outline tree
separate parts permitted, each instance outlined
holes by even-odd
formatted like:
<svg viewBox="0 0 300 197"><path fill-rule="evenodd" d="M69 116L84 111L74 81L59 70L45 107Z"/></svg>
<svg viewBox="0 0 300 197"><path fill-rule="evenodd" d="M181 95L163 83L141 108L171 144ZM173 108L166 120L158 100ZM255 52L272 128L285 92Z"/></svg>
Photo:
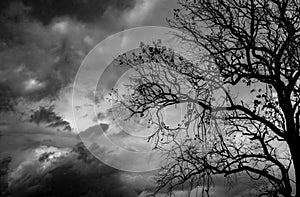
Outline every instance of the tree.
<svg viewBox="0 0 300 197"><path fill-rule="evenodd" d="M168 20L170 26L183 32L175 35L190 47L193 58L187 58L182 54L177 54L172 50L165 47L158 41L151 46L142 44L140 50L129 56L125 54L119 57L120 64L129 66L135 70L135 74L131 78L131 83L127 86L128 94L121 96L117 94L117 99L130 113L131 117L136 115L147 118L155 130L150 136L148 140L154 140L156 147L168 149L166 153L167 159L158 179L159 188L167 187L170 191L179 185L183 185L189 182L198 185L209 195L209 189L213 183L212 175L223 175L228 178L238 174L245 174L254 180L259 179L268 180L269 185L260 196L292 196L295 187L296 196L300 196L300 159L297 153L299 149L300 93L300 0L292 0L179 0L179 8L174 10L174 17ZM179 104L185 107L183 120L177 125L168 125L161 114L162 110ZM242 91L247 97L238 94L238 90Z"/></svg>

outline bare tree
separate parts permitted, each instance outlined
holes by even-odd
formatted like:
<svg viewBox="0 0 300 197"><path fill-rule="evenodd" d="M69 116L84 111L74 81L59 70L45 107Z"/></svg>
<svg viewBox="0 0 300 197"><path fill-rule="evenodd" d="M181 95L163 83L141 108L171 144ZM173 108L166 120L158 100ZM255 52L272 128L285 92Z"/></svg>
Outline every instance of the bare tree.
<svg viewBox="0 0 300 197"><path fill-rule="evenodd" d="M177 54L172 50L162 46L160 42L156 42L151 46L142 44L140 50L130 55L119 56L120 64L129 66L137 72L131 78L131 82L128 86L128 94L121 96L117 98L133 116L139 115L149 119L149 124L153 125L154 131L148 139L155 141L155 147L169 150L166 153L167 158L158 180L160 188L167 187L170 191L178 186L189 182L202 188L203 194L209 195L209 188L213 185L212 175L223 175L230 180L234 175L245 174L254 180L259 179L268 180L269 185L260 196L293 196L293 187L295 188L296 196L300 196L300 185L294 178L300 179L300 162L298 154L300 140L299 133L300 111L299 107L300 99L300 0L179 0L179 8L174 10L174 18L168 20L171 27L181 30L182 33L175 35L191 48L194 58L190 59ZM162 110L179 104L184 106L184 116L177 126L167 124L161 114ZM238 90L247 96L238 95Z"/></svg>

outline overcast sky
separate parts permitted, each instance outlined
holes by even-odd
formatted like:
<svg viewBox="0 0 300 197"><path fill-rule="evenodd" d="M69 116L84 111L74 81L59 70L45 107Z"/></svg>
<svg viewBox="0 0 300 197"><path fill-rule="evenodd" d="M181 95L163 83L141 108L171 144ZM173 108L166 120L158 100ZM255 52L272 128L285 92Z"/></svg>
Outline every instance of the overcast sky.
<svg viewBox="0 0 300 197"><path fill-rule="evenodd" d="M100 68L107 68L109 61L105 63L103 59L99 59L103 45L96 45L105 40L110 36L115 34L114 41L129 48L135 48L134 44L146 37L150 42L152 33L157 38L168 30L161 28L151 29L147 28L127 33L117 33L134 27L153 26L167 27L166 18L172 16L172 10L177 7L177 0L50 0L46 1L32 0L0 0L0 87L1 91L0 98L1 133L0 142L1 158L9 156L13 159L9 162L8 181L12 194L16 196L31 196L56 195L74 196L78 194L82 196L145 196L154 189L153 175L156 171L144 172L154 168L157 155L151 151L151 145L145 143L144 129L134 123L119 122L114 124L103 103L95 114L93 110L93 90L78 84L72 106L72 95L73 85L78 69L89 52L96 46L94 52L90 53L85 64L91 65L95 64ZM241 181L230 191L225 187L221 178L217 178L215 187L212 192L212 196L240 196L240 192L248 188L249 180ZM83 79L89 82L95 70L86 68ZM43 106L48 117L30 116ZM100 161L91 155L86 146L101 156L106 161ZM6 107L11 101L15 109L7 112ZM134 139L128 136L124 130L128 131L139 137ZM177 196L186 196L187 191L176 191ZM141 152L141 154L133 156L133 152ZM85 144L80 144L80 136ZM76 125L74 119L74 109L75 113ZM192 191L195 196L197 191ZM112 167L106 164L114 164ZM138 171L144 173L132 173Z"/></svg>

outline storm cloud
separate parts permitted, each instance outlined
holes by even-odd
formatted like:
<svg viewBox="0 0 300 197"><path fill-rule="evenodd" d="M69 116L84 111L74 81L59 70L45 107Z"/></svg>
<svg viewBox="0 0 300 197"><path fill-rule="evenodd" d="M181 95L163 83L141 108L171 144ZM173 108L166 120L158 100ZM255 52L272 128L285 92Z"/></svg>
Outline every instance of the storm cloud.
<svg viewBox="0 0 300 197"><path fill-rule="evenodd" d="M143 190L145 186L150 188L151 182L150 175L142 175L126 173L107 166L96 159L86 149L83 144L79 143L72 150L68 151L51 147L47 147L43 146L36 149L35 153L29 161L21 163L19 167L14 170L10 178L10 182L11 186L9 192L11 196L94 196L124 196L133 197L138 196ZM134 185L139 181L139 186Z"/></svg>
<svg viewBox="0 0 300 197"><path fill-rule="evenodd" d="M92 47L108 35L108 34L122 29L126 24L121 25L122 21L111 22L116 16L121 15L127 10L134 7L136 1L97 1L93 0L89 1L78 0L72 1L19 1L1 1L0 30L0 46L1 72L0 74L2 86L9 88L16 97L21 97L34 101L57 96L61 90L72 82L79 66L84 57Z"/></svg>
<svg viewBox="0 0 300 197"><path fill-rule="evenodd" d="M72 84L78 69L87 53L97 44L108 36L128 28L146 25L166 25L165 19L176 5L176 1L172 0L48 0L41 1L33 0L0 0L0 7L0 141L0 157L5 159L0 161L0 169L4 171L5 179L1 179L1 186L6 186L10 196L81 196L89 197L98 196L126 196L130 197L141 196L147 196L155 190L154 179L154 172L144 173L130 173L115 169L103 163L94 157L80 141L79 135L73 131L72 117L71 94ZM91 124L102 123L97 125L86 125L87 129L80 134L94 140L101 134L98 130L108 133L116 143L130 149L139 148L144 148L144 140L132 140L126 132L118 127L125 128L136 134L140 134L142 129L120 122L116 124L111 124L112 113L108 111L99 113ZM244 190L243 186L237 191L228 192L224 187L223 182L218 179L214 195L218 196L227 193L238 196L240 190ZM124 154L119 157L129 163L138 163ZM110 87L112 73L105 78L106 84ZM176 194L184 196L186 191L177 190ZM101 146L99 151L108 151L105 146ZM158 196L166 195L163 190ZM49 109L49 103L55 107ZM83 106L76 106L78 110ZM85 115L83 118L92 118ZM62 127L59 131L56 126ZM43 117L44 111L47 116ZM24 114L27 118L22 119Z"/></svg>

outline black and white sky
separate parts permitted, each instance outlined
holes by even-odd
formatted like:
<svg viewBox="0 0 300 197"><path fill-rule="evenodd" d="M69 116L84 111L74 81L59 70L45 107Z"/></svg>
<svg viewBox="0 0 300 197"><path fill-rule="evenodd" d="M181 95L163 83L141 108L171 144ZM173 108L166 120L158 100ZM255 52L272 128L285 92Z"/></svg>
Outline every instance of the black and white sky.
<svg viewBox="0 0 300 197"><path fill-rule="evenodd" d="M112 163L119 162L119 166L136 166L144 164L129 156L125 151L111 150L106 146L106 142L100 138L105 132L116 143L128 149L150 150L151 146L141 139L133 140L121 129L111 123L110 114L104 110L98 113L96 119L83 109L91 105L92 90L84 93L82 99L74 98L78 105L72 106L72 97L73 83L79 67L86 56L99 42L112 35L121 31L135 27L152 26L167 27L166 18L171 17L173 8L177 7L177 0L0 0L0 7L0 157L1 161L0 166L2 171L0 187L3 196L81 196L89 197L98 196L126 196L130 197L141 196L146 196L155 189L154 176L157 171L139 172L130 172L114 168L97 159L86 149L86 145L81 142L79 134L87 139L100 140L104 147L94 147ZM211 196L240 196L242 192L248 188L248 180L242 180L230 191L221 178L217 178ZM136 134L140 132L140 128L127 123L126 128ZM74 107L80 115L81 123L77 126L74 121ZM184 188L176 190L176 196L186 196L188 191ZM163 191L156 196L164 196ZM114 158L121 158L121 162ZM192 191L192 196L197 194Z"/></svg>

